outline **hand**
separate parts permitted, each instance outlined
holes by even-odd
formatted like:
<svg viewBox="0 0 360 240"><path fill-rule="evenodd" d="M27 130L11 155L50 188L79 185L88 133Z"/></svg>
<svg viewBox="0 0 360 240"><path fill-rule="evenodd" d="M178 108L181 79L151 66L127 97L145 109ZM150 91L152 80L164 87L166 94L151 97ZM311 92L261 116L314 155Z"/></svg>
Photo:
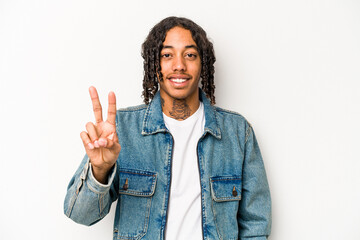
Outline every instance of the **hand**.
<svg viewBox="0 0 360 240"><path fill-rule="evenodd" d="M107 182L108 173L115 163L119 155L121 149L116 132L116 126L115 122L116 118L116 98L114 93L110 92L108 96L108 113L107 120L103 122L102 113L102 109L97 92L95 87L90 87L89 91L92 102L96 125L89 121L86 125L87 132L83 131L80 135L84 145L87 154L91 161L94 176L99 182L103 183Z"/></svg>

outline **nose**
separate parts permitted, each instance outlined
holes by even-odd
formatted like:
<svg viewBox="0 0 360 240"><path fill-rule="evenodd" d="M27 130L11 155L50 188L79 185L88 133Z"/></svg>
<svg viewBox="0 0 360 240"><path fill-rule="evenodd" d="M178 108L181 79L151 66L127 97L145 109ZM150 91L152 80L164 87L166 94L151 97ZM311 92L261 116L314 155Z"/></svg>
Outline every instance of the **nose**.
<svg viewBox="0 0 360 240"><path fill-rule="evenodd" d="M174 56L173 67L173 71L178 71L182 72L186 71L186 64L185 59L181 56L176 56L175 58Z"/></svg>

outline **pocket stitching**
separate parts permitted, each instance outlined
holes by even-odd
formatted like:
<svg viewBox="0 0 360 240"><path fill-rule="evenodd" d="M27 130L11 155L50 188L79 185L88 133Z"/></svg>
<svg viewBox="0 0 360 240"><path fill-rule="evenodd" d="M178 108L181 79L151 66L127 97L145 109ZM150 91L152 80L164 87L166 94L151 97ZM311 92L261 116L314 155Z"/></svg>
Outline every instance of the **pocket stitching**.
<svg viewBox="0 0 360 240"><path fill-rule="evenodd" d="M146 197L144 200L146 199L147 204L146 205L146 212L141 229L138 233L138 234L134 236L122 235L127 233L124 233L126 232L120 233L120 229L114 228L114 232L117 236L116 235L116 239L126 239L128 240L133 239L133 240L137 239L141 239L147 232L149 225L150 211L151 213L152 196L154 195L156 186L157 178L157 174L155 173L146 172L139 170L133 170L127 169L124 171L118 171L121 173L119 174L124 173L149 177L151 177L151 180L150 191L145 192L129 190L123 190L119 189L119 194L132 196L137 197Z"/></svg>
<svg viewBox="0 0 360 240"><path fill-rule="evenodd" d="M127 171L120 171L120 173L126 173L136 175L138 175L150 177L152 178L151 182L152 181L151 185L150 190L149 192L145 192L130 190L125 190L119 189L119 194L123 194L133 196L141 196L150 197L154 195L155 191L156 184L157 180L157 175L156 173L154 174L149 173L149 174L142 172L144 171L137 170L129 171L127 168Z"/></svg>
<svg viewBox="0 0 360 240"><path fill-rule="evenodd" d="M240 201L241 199L242 193L241 195L241 186L240 189L239 188L240 193L238 196L234 197L217 197L215 194L213 183L214 182L221 181L238 180L242 181L242 179L236 176L237 177L233 178L230 176L226 177L215 177L220 179L214 179L214 177L210 177L210 181L211 193L212 199L216 202L234 201ZM240 187L241 185L242 187L242 182L240 182Z"/></svg>

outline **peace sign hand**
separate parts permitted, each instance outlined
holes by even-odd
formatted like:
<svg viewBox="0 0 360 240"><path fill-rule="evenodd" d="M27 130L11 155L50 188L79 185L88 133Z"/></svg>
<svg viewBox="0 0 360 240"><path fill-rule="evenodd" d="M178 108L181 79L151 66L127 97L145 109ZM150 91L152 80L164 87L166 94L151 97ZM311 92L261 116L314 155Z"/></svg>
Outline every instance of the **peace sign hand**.
<svg viewBox="0 0 360 240"><path fill-rule="evenodd" d="M110 92L108 96L108 103L109 101L107 121L103 121L102 114L102 110L97 91L95 87L90 87L89 91L92 102L96 125L89 121L86 125L87 132L83 131L80 135L84 145L87 154L91 161L94 176L100 183L107 183L108 174L110 170L114 165L119 155L121 149L116 132L116 126L115 122L116 118L116 98L114 93Z"/></svg>

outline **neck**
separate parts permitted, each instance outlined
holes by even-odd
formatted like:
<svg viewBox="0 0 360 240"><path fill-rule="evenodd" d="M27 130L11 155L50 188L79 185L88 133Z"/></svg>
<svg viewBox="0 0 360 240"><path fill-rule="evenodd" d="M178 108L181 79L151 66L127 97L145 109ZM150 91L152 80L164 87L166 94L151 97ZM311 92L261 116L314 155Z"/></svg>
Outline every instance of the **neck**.
<svg viewBox="0 0 360 240"><path fill-rule="evenodd" d="M165 115L169 117L173 118L177 120L184 120L191 116L192 114L196 112L200 104L199 98L197 96L196 100L191 101L188 99L174 99L169 97L167 98L161 96L162 110Z"/></svg>

